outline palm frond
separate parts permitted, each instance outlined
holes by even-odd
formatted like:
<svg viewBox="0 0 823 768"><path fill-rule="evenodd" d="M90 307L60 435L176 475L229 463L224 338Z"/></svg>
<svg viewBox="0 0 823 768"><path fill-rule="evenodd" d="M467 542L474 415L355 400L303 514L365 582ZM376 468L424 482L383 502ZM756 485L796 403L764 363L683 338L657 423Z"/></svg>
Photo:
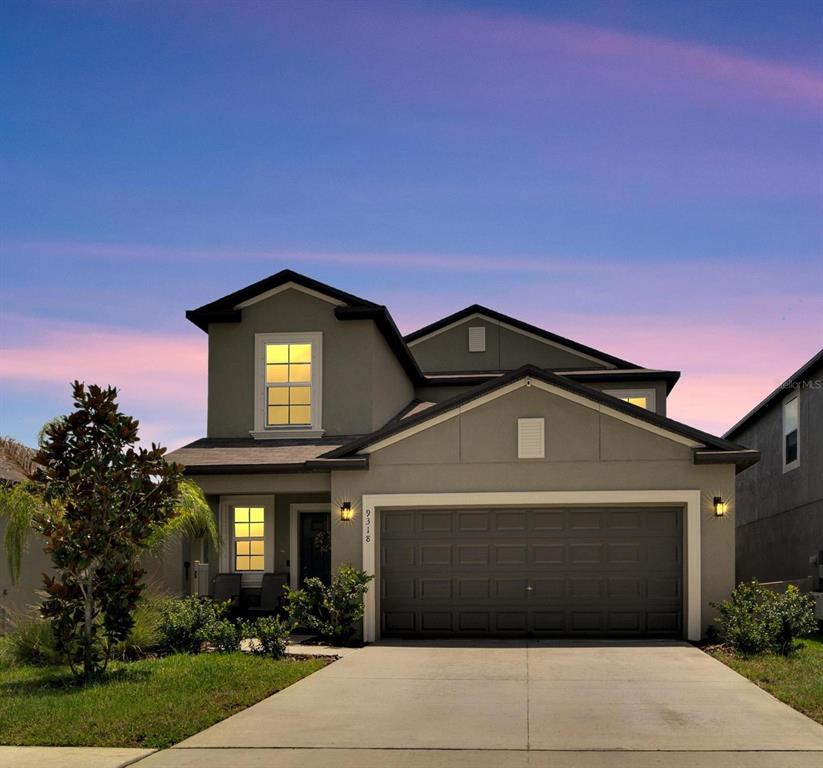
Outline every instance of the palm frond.
<svg viewBox="0 0 823 768"><path fill-rule="evenodd" d="M26 481L12 485L0 484L0 518L5 518L6 524L4 539L5 554L12 584L16 584L20 576L22 558L29 535L32 530L35 515L46 507L45 502Z"/></svg>
<svg viewBox="0 0 823 768"><path fill-rule="evenodd" d="M178 502L175 515L163 526L156 531L150 542L150 546L155 549L163 543L174 537L185 536L196 539L203 538L215 549L219 549L219 535L215 517L200 487L191 480L185 479L180 482Z"/></svg>
<svg viewBox="0 0 823 768"><path fill-rule="evenodd" d="M36 466L34 461L35 451L10 437L0 437L0 460L10 476L6 478L14 482L32 477Z"/></svg>

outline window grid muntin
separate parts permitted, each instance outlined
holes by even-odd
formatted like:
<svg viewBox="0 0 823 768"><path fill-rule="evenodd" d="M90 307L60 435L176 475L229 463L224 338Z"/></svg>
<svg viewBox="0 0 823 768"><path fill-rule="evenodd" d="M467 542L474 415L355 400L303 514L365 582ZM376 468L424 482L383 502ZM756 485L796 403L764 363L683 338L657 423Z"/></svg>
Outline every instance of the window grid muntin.
<svg viewBox="0 0 823 768"><path fill-rule="evenodd" d="M266 389L265 410L265 423L267 427L286 428L312 426L312 384L314 360L314 345L310 342L277 342L264 344L265 385ZM285 397L280 393L285 391Z"/></svg>
<svg viewBox="0 0 823 768"><path fill-rule="evenodd" d="M233 552L234 570L238 572L262 572L265 568L265 508L251 506L247 507L235 506L233 510L232 528L233 538Z"/></svg>

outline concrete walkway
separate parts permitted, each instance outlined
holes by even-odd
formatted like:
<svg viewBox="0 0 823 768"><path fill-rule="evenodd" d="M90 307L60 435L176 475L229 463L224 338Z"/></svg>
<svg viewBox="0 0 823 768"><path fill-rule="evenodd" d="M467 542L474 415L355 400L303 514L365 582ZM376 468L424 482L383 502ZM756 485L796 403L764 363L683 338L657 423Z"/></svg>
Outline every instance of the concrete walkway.
<svg viewBox="0 0 823 768"><path fill-rule="evenodd" d="M454 766L500 768L527 766L641 768L660 766L782 768L823 765L823 727L781 703L728 668L687 644L465 643L443 642L427 644L383 644L359 650L270 698L169 749L139 761L139 768L252 768L275 765L281 768L361 768Z"/></svg>
<svg viewBox="0 0 823 768"><path fill-rule="evenodd" d="M105 748L87 747L28 747L0 746L0 765L4 768L121 768L132 765L142 758L153 753L151 749Z"/></svg>

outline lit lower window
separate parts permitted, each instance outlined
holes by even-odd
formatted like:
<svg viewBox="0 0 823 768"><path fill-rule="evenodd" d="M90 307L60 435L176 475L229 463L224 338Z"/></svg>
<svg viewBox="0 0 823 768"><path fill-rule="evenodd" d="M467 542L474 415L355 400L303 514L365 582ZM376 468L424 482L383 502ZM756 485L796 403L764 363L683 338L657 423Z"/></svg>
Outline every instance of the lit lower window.
<svg viewBox="0 0 823 768"><path fill-rule="evenodd" d="M282 343L280 344L267 344L265 353L266 385L266 425L278 427L289 426L306 426L312 424L312 343Z"/></svg>
<svg viewBox="0 0 823 768"><path fill-rule="evenodd" d="M263 507L234 507L234 547L235 571L263 571L265 566L265 513Z"/></svg>

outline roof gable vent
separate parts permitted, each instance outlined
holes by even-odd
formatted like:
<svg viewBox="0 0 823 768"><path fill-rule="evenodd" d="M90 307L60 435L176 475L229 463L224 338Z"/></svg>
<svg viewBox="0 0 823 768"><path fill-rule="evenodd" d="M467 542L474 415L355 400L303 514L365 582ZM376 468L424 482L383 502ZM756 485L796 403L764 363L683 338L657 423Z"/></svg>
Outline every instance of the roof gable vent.
<svg viewBox="0 0 823 768"><path fill-rule="evenodd" d="M518 459L541 459L545 457L544 418L518 418Z"/></svg>
<svg viewBox="0 0 823 768"><path fill-rule="evenodd" d="M469 352L486 352L486 328L483 326L474 326L468 328L469 340Z"/></svg>

